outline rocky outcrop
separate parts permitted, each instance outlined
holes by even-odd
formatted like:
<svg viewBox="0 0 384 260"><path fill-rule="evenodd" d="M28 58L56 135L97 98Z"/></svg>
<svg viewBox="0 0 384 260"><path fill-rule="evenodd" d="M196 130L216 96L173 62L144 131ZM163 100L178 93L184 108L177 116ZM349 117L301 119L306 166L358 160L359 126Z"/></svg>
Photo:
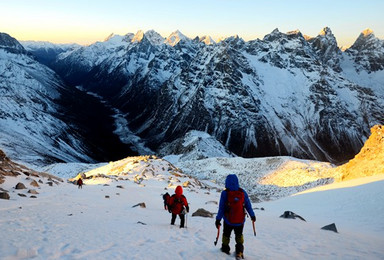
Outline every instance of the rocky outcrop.
<svg viewBox="0 0 384 260"><path fill-rule="evenodd" d="M63 181L62 179L47 173L42 172L38 172L28 168L20 164L14 162L8 158L4 152L0 149L0 185L6 181L6 178L11 178L19 176L23 176L28 179L32 177L38 179L38 182L35 180L30 181L30 185L34 187L41 187L37 182L43 183L42 179L47 179L52 181L58 184ZM13 188L20 190L27 189L26 184L20 182ZM1 191L7 192L1 189L0 190Z"/></svg>
<svg viewBox="0 0 384 260"><path fill-rule="evenodd" d="M335 169L336 173L336 180L341 181L364 177L369 176L379 175L384 173L384 125L377 125L371 128L371 135L365 143L361 150L355 157L345 164L340 166Z"/></svg>

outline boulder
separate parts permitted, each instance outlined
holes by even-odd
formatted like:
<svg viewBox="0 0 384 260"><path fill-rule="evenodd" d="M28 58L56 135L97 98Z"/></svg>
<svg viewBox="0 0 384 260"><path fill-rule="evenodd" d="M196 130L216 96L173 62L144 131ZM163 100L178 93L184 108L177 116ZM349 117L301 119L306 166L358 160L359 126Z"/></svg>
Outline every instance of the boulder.
<svg viewBox="0 0 384 260"><path fill-rule="evenodd" d="M28 193L33 194L39 194L36 190L32 189L31 188L28 192Z"/></svg>
<svg viewBox="0 0 384 260"><path fill-rule="evenodd" d="M286 211L280 216L281 218L294 219L298 218L304 221L306 221L305 219L295 213L291 211Z"/></svg>
<svg viewBox="0 0 384 260"><path fill-rule="evenodd" d="M22 183L17 183L17 186L16 184L15 189L26 189L26 186Z"/></svg>
<svg viewBox="0 0 384 260"><path fill-rule="evenodd" d="M146 204L143 202L141 203L139 203L133 206L132 205L132 209L134 207L140 206L142 208L146 208Z"/></svg>
<svg viewBox="0 0 384 260"><path fill-rule="evenodd" d="M5 199L9 200L10 198L9 194L6 192L0 192L0 199Z"/></svg>
<svg viewBox="0 0 384 260"><path fill-rule="evenodd" d="M321 228L321 229L326 230L333 231L337 233L338 233L335 223L333 223L328 225L327 225Z"/></svg>
<svg viewBox="0 0 384 260"><path fill-rule="evenodd" d="M39 187L39 185L37 181L35 180L34 180L29 184L34 187Z"/></svg>
<svg viewBox="0 0 384 260"><path fill-rule="evenodd" d="M202 208L199 208L197 211L192 214L193 218L195 216L206 217L213 218L213 213L210 212Z"/></svg>

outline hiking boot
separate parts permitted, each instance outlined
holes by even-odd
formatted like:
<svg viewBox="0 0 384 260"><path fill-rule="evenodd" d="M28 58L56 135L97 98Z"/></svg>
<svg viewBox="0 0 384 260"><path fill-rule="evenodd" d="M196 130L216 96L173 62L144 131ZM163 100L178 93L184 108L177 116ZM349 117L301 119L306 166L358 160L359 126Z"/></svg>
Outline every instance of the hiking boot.
<svg viewBox="0 0 384 260"><path fill-rule="evenodd" d="M230 249L229 245L222 245L221 250L222 252L228 254L229 256L230 252Z"/></svg>
<svg viewBox="0 0 384 260"><path fill-rule="evenodd" d="M244 256L242 252L238 252L237 254L236 252L236 259L244 259Z"/></svg>

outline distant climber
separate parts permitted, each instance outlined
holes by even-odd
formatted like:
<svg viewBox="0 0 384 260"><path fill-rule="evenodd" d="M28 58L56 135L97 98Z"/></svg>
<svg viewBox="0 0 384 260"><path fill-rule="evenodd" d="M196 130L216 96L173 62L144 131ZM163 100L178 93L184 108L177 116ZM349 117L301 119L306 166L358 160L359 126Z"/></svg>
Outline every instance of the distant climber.
<svg viewBox="0 0 384 260"><path fill-rule="evenodd" d="M80 177L77 181L78 189L82 189L83 183L82 177L81 179Z"/></svg>
<svg viewBox="0 0 384 260"><path fill-rule="evenodd" d="M173 224L174 226L177 215L179 215L180 219L180 228L184 228L185 220L185 214L190 211L189 210L189 206L186 198L183 194L183 190L181 186L177 186L175 190L175 194L174 194L169 198L168 209L172 214L171 223L172 226Z"/></svg>
<svg viewBox="0 0 384 260"><path fill-rule="evenodd" d="M257 220L247 193L239 187L238 179L235 174L231 174L226 177L225 186L226 190L222 191L219 204L219 208L215 224L217 229L219 229L221 225L221 219L224 218L224 226L221 251L227 254L230 254L230 236L232 231L234 229L236 245L236 259L244 258L243 253L244 249L243 242L244 244L243 231L246 213L245 214L245 208L254 223Z"/></svg>
<svg viewBox="0 0 384 260"><path fill-rule="evenodd" d="M164 209L169 211L171 214L171 212L168 206L169 204L170 197L171 197L169 193L167 192L163 195Z"/></svg>

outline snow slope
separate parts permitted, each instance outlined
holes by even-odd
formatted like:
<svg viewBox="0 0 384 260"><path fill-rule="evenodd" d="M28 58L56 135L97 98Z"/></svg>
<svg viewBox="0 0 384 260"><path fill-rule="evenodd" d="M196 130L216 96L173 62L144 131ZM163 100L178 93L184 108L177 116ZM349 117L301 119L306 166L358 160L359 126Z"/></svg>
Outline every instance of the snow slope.
<svg viewBox="0 0 384 260"><path fill-rule="evenodd" d="M8 177L2 187L10 191L11 200L0 200L0 228L3 239L0 240L0 259L158 259L234 259L219 252L219 245L215 247L213 243L216 236L215 219L190 216L200 207L216 213L220 193L214 189L204 188L205 184L200 185L198 181L180 173L167 162L153 157L127 158L118 162L110 163L85 174L90 178L85 180L85 185L82 190L70 183L61 183L52 187L41 183L36 199L20 197L15 193L27 193L23 190L17 191L13 188L18 181L23 181L29 189L27 176ZM384 175L345 182L329 185L326 190L315 190L272 202L253 204L254 208L262 207L266 210L256 210L257 220L256 224L257 236L253 237L253 231L249 219L246 223L244 231L246 259L384 259L383 217L384 213L383 201ZM183 190L190 204L191 210L187 217L187 228L183 229L170 225L170 214L163 209L162 194L167 191L172 193L176 185L184 183L187 179L191 183ZM291 210L305 218L307 221L278 218L286 210ZM321 230L320 227L335 222L339 233ZM146 208L132 206L145 201ZM230 248L234 249L233 237Z"/></svg>

